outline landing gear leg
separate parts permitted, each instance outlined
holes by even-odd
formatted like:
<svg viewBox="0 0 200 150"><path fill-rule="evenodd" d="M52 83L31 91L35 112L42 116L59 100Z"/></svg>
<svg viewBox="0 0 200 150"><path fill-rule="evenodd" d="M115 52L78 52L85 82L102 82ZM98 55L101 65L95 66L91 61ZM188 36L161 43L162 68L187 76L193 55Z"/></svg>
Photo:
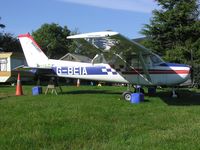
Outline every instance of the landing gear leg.
<svg viewBox="0 0 200 150"><path fill-rule="evenodd" d="M175 88L172 88L171 97L174 98L178 98L178 94L177 93L175 90Z"/></svg>
<svg viewBox="0 0 200 150"><path fill-rule="evenodd" d="M127 84L127 91L132 91L130 90L131 88L131 84Z"/></svg>
<svg viewBox="0 0 200 150"><path fill-rule="evenodd" d="M135 88L134 93L138 93L137 92L145 94L145 92L143 88Z"/></svg>

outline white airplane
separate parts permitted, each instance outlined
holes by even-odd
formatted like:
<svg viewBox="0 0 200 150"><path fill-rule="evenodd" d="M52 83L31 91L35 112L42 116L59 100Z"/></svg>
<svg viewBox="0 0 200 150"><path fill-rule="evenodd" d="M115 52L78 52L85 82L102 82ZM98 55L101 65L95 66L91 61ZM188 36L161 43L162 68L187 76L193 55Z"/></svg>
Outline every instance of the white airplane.
<svg viewBox="0 0 200 150"><path fill-rule="evenodd" d="M190 78L190 67L184 64L166 63L157 55L150 50L135 42L123 36L117 32L109 31L105 31L103 32L96 32L74 35L67 37L67 39L74 39L81 43L90 45L94 50L98 51L98 53L91 62L78 62L61 60L49 59L43 52L37 43L33 39L30 34L23 34L18 36L24 53L27 61L28 67L32 68L45 69L50 69L54 71L57 76L61 77L81 79L101 81L111 82L122 83L133 85L156 86L170 86L174 87L184 82ZM123 96L126 100L130 100L131 96L131 92L129 90L125 92L124 91ZM173 90L173 96L177 97L174 88ZM109 59L105 60L106 55Z"/></svg>

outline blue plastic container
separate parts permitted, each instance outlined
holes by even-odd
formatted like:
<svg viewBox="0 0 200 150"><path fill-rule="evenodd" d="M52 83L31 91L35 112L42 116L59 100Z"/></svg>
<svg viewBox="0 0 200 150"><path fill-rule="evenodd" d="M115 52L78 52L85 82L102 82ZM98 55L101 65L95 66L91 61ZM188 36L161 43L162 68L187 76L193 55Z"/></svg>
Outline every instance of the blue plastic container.
<svg viewBox="0 0 200 150"><path fill-rule="evenodd" d="M38 86L36 86L32 88L32 95L37 95L42 94L42 87Z"/></svg>
<svg viewBox="0 0 200 150"><path fill-rule="evenodd" d="M131 96L131 101L129 102L136 104L140 103L141 97L141 93L132 93Z"/></svg>

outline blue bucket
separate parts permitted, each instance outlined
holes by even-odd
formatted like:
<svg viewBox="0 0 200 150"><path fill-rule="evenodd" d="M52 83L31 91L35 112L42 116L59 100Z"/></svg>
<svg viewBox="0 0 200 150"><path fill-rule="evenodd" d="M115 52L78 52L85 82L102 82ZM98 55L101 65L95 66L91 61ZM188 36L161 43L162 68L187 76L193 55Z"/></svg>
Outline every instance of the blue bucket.
<svg viewBox="0 0 200 150"><path fill-rule="evenodd" d="M140 103L140 93L132 93L131 96L131 101L129 102L136 104Z"/></svg>
<svg viewBox="0 0 200 150"><path fill-rule="evenodd" d="M37 95L42 94L42 87L38 86L36 86L32 88L32 95Z"/></svg>

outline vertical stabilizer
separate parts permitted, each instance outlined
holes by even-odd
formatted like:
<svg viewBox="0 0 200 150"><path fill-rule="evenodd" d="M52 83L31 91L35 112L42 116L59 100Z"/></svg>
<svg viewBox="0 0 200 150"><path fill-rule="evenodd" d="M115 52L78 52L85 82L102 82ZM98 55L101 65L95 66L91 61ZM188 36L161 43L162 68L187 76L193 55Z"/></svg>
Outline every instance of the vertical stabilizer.
<svg viewBox="0 0 200 150"><path fill-rule="evenodd" d="M27 62L29 67L41 67L45 64L47 63L48 59L48 58L43 52L39 46L34 40L30 34L29 33L27 34L23 34L18 36L19 39L25 56Z"/></svg>

